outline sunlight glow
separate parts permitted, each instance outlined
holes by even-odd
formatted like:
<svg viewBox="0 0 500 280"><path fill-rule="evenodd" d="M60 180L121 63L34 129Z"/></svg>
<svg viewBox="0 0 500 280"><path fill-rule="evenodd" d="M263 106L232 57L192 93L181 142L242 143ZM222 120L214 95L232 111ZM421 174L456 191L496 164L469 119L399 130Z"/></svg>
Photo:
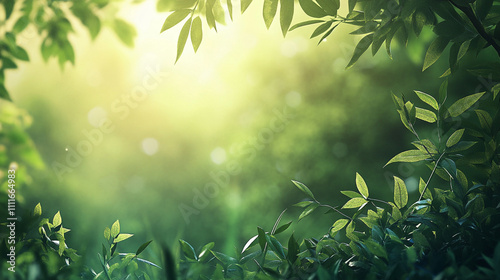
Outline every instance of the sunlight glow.
<svg viewBox="0 0 500 280"><path fill-rule="evenodd" d="M159 148L159 144L157 140L154 138L144 138L142 142L142 149L144 153L150 156L151 156L157 153Z"/></svg>
<svg viewBox="0 0 500 280"><path fill-rule="evenodd" d="M223 148L219 147L217 147L211 152L210 157L212 161L218 165L219 165L225 162L226 160L226 152Z"/></svg>
<svg viewBox="0 0 500 280"><path fill-rule="evenodd" d="M99 128L102 123L102 121L106 119L108 114L107 115L107 111L101 107L97 106L96 106L88 112L87 117L89 123L94 127Z"/></svg>

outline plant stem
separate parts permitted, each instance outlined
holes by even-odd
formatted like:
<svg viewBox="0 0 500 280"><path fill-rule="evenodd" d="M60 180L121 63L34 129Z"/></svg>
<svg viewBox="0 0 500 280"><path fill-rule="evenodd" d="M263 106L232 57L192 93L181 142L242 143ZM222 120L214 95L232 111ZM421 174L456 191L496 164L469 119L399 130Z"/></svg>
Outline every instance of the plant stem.
<svg viewBox="0 0 500 280"><path fill-rule="evenodd" d="M500 45L498 45L494 39L487 33L482 24L475 14L473 10L470 6L462 6L457 4L452 0L450 0L453 6L454 6L464 13L471 22L478 33L478 34L490 44L491 44L496 51L499 56L500 56Z"/></svg>

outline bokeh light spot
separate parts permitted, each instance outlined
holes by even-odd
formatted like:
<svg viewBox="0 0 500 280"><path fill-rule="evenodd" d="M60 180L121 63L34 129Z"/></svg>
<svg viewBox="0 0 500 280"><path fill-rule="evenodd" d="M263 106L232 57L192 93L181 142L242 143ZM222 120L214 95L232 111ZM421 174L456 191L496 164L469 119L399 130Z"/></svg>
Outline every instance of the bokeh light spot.
<svg viewBox="0 0 500 280"><path fill-rule="evenodd" d="M93 127L99 128L102 123L102 121L106 119L108 114L107 115L107 111L101 107L97 106L90 110L87 115L88 121Z"/></svg>
<svg viewBox="0 0 500 280"><path fill-rule="evenodd" d="M225 162L226 160L226 152L223 148L219 147L217 147L211 152L210 157L212 161L213 162L219 165Z"/></svg>
<svg viewBox="0 0 500 280"><path fill-rule="evenodd" d="M144 153L150 156L151 156L157 153L159 148L159 144L157 140L154 138L144 138L142 142L142 149Z"/></svg>

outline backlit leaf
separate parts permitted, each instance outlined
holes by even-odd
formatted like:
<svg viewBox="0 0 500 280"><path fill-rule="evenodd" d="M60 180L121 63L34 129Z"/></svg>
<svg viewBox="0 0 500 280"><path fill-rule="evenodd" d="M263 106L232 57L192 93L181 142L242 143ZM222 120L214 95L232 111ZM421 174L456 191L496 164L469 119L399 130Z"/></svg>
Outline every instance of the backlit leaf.
<svg viewBox="0 0 500 280"><path fill-rule="evenodd" d="M451 147L458 143L462 137L465 130L466 129L460 129L456 131L448 138L448 139L446 143L446 147Z"/></svg>
<svg viewBox="0 0 500 280"><path fill-rule="evenodd" d="M349 222L349 220L347 219L340 219L335 222L330 230L330 236L333 238L336 234L336 233L344 228Z"/></svg>
<svg viewBox="0 0 500 280"><path fill-rule="evenodd" d="M315 209L319 207L319 204L315 203L316 204L313 204L309 206L304 210L303 211L299 216L299 221L303 218L307 216L312 213Z"/></svg>
<svg viewBox="0 0 500 280"><path fill-rule="evenodd" d="M363 198L353 198L346 202L342 208L345 209L356 208L360 207L364 204L367 203L367 200Z"/></svg>
<svg viewBox="0 0 500 280"><path fill-rule="evenodd" d="M164 22L164 23L161 29L160 33L165 31L171 28L176 25L188 16L192 11L193 10L187 9L182 9L174 12L169 15Z"/></svg>
<svg viewBox="0 0 500 280"><path fill-rule="evenodd" d="M448 44L450 40L443 37L437 37L431 44L428 49L426 53L424 61L423 70L421 71L424 71L438 60L444 50Z"/></svg>
<svg viewBox="0 0 500 280"><path fill-rule="evenodd" d="M439 106L438 103L435 98L428 94L420 91L414 91L421 100L429 105L436 110L438 110Z"/></svg>
<svg viewBox="0 0 500 280"><path fill-rule="evenodd" d="M197 51L202 41L203 36L202 27L202 23L201 18L197 16L193 21L192 23L191 30L191 41L195 52Z"/></svg>
<svg viewBox="0 0 500 280"><path fill-rule="evenodd" d="M366 198L369 196L369 191L367 186L364 180L360 174L358 173L356 173L356 185L358 190L363 197Z"/></svg>
<svg viewBox="0 0 500 280"><path fill-rule="evenodd" d="M265 23L268 30L276 14L278 5L278 0L264 0L263 14L264 20Z"/></svg>
<svg viewBox="0 0 500 280"><path fill-rule="evenodd" d="M299 0L299 3L302 9L308 16L316 18L319 18L327 16L326 12L319 6L314 2L311 0Z"/></svg>
<svg viewBox="0 0 500 280"><path fill-rule="evenodd" d="M179 241L181 248L182 251L186 257L195 260L197 260L197 256L196 256L194 248L187 242L181 239Z"/></svg>
<svg viewBox="0 0 500 280"><path fill-rule="evenodd" d="M188 38L192 20L191 19L188 19L182 28L180 33L179 36L177 46L177 50L176 63L182 54L187 40L187 38Z"/></svg>
<svg viewBox="0 0 500 280"><path fill-rule="evenodd" d="M468 109L475 103L483 96L485 92L480 92L482 93L478 93L470 95L460 99L453 104L448 108L448 112L449 116L454 117L456 117L460 115Z"/></svg>
<svg viewBox="0 0 500 280"><path fill-rule="evenodd" d="M406 186L403 180L398 177L394 176L395 183L394 184L394 201L396 205L399 209L403 208L407 204L408 200L408 194Z"/></svg>
<svg viewBox="0 0 500 280"><path fill-rule="evenodd" d="M374 34L369 34L360 40L355 48L353 55L350 61L346 67L346 69L348 69L354 65L359 59L363 53L367 50L372 43Z"/></svg>
<svg viewBox="0 0 500 280"><path fill-rule="evenodd" d="M311 192L309 188L302 183L297 181L292 180L292 181L295 185L300 190L308 196L314 200L317 200L314 197L313 193Z"/></svg>
<svg viewBox="0 0 500 280"><path fill-rule="evenodd" d="M385 166L386 166L391 163L398 162L416 162L424 160L429 158L429 156L426 152L419 150L409 150L400 153L391 159Z"/></svg>
<svg viewBox="0 0 500 280"><path fill-rule="evenodd" d="M280 23L283 36L286 36L292 21L294 13L294 0L280 0Z"/></svg>

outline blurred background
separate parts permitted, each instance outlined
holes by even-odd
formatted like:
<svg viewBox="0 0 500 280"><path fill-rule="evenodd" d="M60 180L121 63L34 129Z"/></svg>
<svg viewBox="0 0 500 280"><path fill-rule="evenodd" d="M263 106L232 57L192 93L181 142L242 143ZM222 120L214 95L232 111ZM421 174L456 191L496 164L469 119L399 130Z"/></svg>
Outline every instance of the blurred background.
<svg viewBox="0 0 500 280"><path fill-rule="evenodd" d="M412 37L407 48L393 44L393 61L382 49L374 58L366 53L352 69L344 70L359 38L348 34L353 28L341 26L324 42L317 44L317 38L310 40L311 26L292 31L284 39L276 22L266 31L259 5L253 3L244 15L238 15L226 26L220 26L217 32L205 30L202 44L196 55L188 43L181 59L174 65L179 28L158 33L168 13L157 13L154 0L137 5L124 7L118 15L135 25L138 34L134 48L126 48L111 30L104 29L93 42L82 28L71 38L76 54L76 66L66 64L62 71L55 60L44 63L39 51L40 41L33 30L26 30L24 38L31 61L20 65L19 69L7 72L7 84L16 108L6 101L0 101L3 112L17 111L30 126L27 131L40 155L29 170L30 178L24 180L23 194L29 209L41 201L45 216L51 217L60 209L64 226L73 230L67 236L67 244L97 261L104 228L119 218L123 232L136 234L133 238L122 244L131 251L149 239L174 246L181 237L198 248L213 240L218 250L233 255L255 234L257 225L269 231L282 210L288 209L282 221L294 220L292 230L297 238L324 235L338 216L319 211L297 223L300 210L292 205L305 197L290 181L297 180L307 185L322 203L341 206L347 199L340 194L340 190L355 190L355 173L359 172L367 182L372 197L391 199L394 175L403 178L414 196L418 184L417 165L394 165L383 168L384 164L397 153L411 148L412 137L401 125L391 99L391 92L413 98L412 90L420 90L435 95L441 81L434 78L448 69L444 60L422 73L422 63L426 48L433 37L431 30L425 29L418 41ZM153 247L145 252L153 262L158 255ZM298 13L293 23L302 20Z"/></svg>

